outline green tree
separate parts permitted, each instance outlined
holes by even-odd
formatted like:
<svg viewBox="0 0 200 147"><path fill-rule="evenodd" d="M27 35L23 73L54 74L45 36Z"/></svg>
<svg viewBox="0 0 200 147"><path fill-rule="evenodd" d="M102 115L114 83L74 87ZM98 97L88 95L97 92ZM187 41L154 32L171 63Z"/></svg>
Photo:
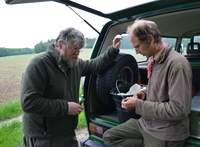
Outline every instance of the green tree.
<svg viewBox="0 0 200 147"><path fill-rule="evenodd" d="M96 40L96 38L86 38L86 48L92 48Z"/></svg>
<svg viewBox="0 0 200 147"><path fill-rule="evenodd" d="M0 57L8 56L17 55L27 54L31 54L35 53L33 49L27 48L21 48L23 49L19 48L14 48L16 49L12 48L0 48Z"/></svg>
<svg viewBox="0 0 200 147"><path fill-rule="evenodd" d="M46 47L45 42L44 44L41 40L41 42L35 45L34 49L35 53L38 53L45 52L47 48Z"/></svg>
<svg viewBox="0 0 200 147"><path fill-rule="evenodd" d="M8 56L9 54L8 49L4 48L0 48L0 57Z"/></svg>

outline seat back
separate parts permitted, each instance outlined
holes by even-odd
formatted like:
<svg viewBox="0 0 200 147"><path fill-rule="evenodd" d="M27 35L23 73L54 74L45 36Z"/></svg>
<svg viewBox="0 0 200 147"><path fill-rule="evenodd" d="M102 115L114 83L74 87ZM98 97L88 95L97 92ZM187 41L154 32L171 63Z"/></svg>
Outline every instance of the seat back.
<svg viewBox="0 0 200 147"><path fill-rule="evenodd" d="M200 56L200 43L196 42L192 43L188 43L187 48L187 55L185 56Z"/></svg>
<svg viewBox="0 0 200 147"><path fill-rule="evenodd" d="M193 42L195 43L188 43L187 48L187 55L184 56L188 59L188 60L190 64L192 69L193 77L192 83L198 91L199 89L200 91L200 75L199 77L200 73L200 44L197 42Z"/></svg>

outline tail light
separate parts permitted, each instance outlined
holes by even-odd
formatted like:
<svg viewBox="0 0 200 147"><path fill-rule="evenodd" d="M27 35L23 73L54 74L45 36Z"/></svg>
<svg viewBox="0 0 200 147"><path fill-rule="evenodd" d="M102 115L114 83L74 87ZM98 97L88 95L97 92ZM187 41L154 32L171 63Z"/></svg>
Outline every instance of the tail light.
<svg viewBox="0 0 200 147"><path fill-rule="evenodd" d="M101 138L103 137L103 133L107 130L109 129L104 127L103 127L99 125L93 123L89 123L89 127L91 134L92 134Z"/></svg>

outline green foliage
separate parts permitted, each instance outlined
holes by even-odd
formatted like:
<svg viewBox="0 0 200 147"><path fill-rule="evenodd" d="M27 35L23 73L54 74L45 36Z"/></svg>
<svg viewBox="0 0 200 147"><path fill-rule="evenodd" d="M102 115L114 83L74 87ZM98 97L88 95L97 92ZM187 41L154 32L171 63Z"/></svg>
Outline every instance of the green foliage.
<svg viewBox="0 0 200 147"><path fill-rule="evenodd" d="M6 146L13 147L24 147L23 143L22 142L22 122L20 121L15 121L15 120L9 123L4 123L0 125L0 147L8 147ZM20 112L20 115L22 112L19 103L19 101L15 101L10 103L9 103L4 106L5 107L0 108L1 119L0 120L2 120L2 118L13 118L19 115L18 113ZM77 129L80 129L86 127L85 115L84 111L82 111L79 116L79 120L78 124ZM16 111L15 115L13 115L13 111ZM11 111L7 111L10 107ZM17 109L14 108L18 107L17 108ZM3 116L4 115L6 116Z"/></svg>
<svg viewBox="0 0 200 147"><path fill-rule="evenodd" d="M83 85L80 85L79 92L79 97L82 97L83 93Z"/></svg>
<svg viewBox="0 0 200 147"><path fill-rule="evenodd" d="M77 129L83 128L86 127L85 113L83 110L79 115L78 124Z"/></svg>
<svg viewBox="0 0 200 147"><path fill-rule="evenodd" d="M49 46L55 42L55 39L50 39L52 40L48 40L47 42L42 42L42 41L39 43L35 45L34 49L35 53L39 53L44 52L48 49Z"/></svg>
<svg viewBox="0 0 200 147"><path fill-rule="evenodd" d="M92 48L96 40L96 38L86 38L86 48Z"/></svg>
<svg viewBox="0 0 200 147"><path fill-rule="evenodd" d="M22 123L18 121L13 121L10 123L6 123L1 125L0 130L0 147L13 147L22 146L22 131L21 133L22 127Z"/></svg>
<svg viewBox="0 0 200 147"><path fill-rule="evenodd" d="M27 48L18 49L4 48L0 48L0 57L9 56L17 55L26 54L31 54L35 53L33 49Z"/></svg>
<svg viewBox="0 0 200 147"><path fill-rule="evenodd" d="M39 43L35 45L34 49L35 53L39 53L44 52L48 49L49 46L55 42L55 39L50 39L52 40L48 40L47 42L42 42L42 41ZM96 38L86 38L86 48L92 48L96 40Z"/></svg>
<svg viewBox="0 0 200 147"><path fill-rule="evenodd" d="M0 121L7 119L13 118L19 116L21 113L22 115L22 110L20 104L20 102L18 101L11 101L13 102L8 102L4 107L0 107Z"/></svg>
<svg viewBox="0 0 200 147"><path fill-rule="evenodd" d="M46 47L44 43L43 42L39 42L41 43L36 44L34 48L35 53L38 53L45 52L47 48Z"/></svg>
<svg viewBox="0 0 200 147"><path fill-rule="evenodd" d="M0 48L0 57L9 56L16 55L29 54L38 53L45 52L49 47L49 46L55 42L55 39L49 39L51 40L47 40L47 42L43 42L41 41L34 46L34 49L26 48L18 49L4 48ZM92 48L96 40L96 38L86 38L86 48Z"/></svg>
<svg viewBox="0 0 200 147"><path fill-rule="evenodd" d="M23 140L22 131L22 122L18 121L12 121L12 122L4 124L3 123L0 127L0 147L24 147L22 140ZM86 126L86 122L84 116L84 112L82 112L79 116L79 122L77 128L78 129L84 128Z"/></svg>

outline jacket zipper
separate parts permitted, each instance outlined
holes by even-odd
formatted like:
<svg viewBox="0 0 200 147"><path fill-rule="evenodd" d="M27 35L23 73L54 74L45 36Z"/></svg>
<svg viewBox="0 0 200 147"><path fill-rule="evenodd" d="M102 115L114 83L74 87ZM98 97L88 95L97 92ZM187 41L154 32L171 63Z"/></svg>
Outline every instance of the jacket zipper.
<svg viewBox="0 0 200 147"><path fill-rule="evenodd" d="M46 139L47 133L46 120L46 119L47 118L43 117L44 130L44 136Z"/></svg>

